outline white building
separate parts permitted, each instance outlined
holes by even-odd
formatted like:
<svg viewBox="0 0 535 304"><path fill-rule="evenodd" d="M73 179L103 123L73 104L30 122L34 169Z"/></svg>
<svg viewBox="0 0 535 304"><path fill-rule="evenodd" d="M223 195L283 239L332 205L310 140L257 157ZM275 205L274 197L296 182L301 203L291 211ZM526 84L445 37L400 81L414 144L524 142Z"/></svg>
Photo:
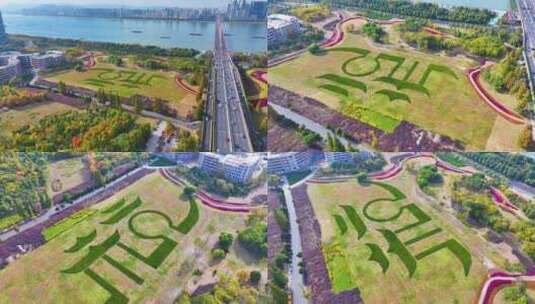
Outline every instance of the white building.
<svg viewBox="0 0 535 304"><path fill-rule="evenodd" d="M64 56L62 52L58 51L50 51L42 55L36 53L32 54L23 54L19 52L4 52L0 53L0 84L6 83L11 79L20 75L25 71L27 71L33 68L38 69L44 69L60 63L64 60Z"/></svg>
<svg viewBox="0 0 535 304"><path fill-rule="evenodd" d="M350 163L354 162L353 153L339 152L326 152L324 153L325 161L330 164L337 163Z"/></svg>
<svg viewBox="0 0 535 304"><path fill-rule="evenodd" d="M0 56L0 84L6 83L11 79L19 75L22 71L21 62L14 53L2 53Z"/></svg>
<svg viewBox="0 0 535 304"><path fill-rule="evenodd" d="M200 153L198 161L200 169L206 172L219 172L223 169L222 168L220 161L221 157L223 156L215 153Z"/></svg>
<svg viewBox="0 0 535 304"><path fill-rule="evenodd" d="M299 19L293 16L286 15L280 14L273 14L268 16L268 28L267 35L268 43L279 43L285 41L289 35L301 33L302 29Z"/></svg>
<svg viewBox="0 0 535 304"><path fill-rule="evenodd" d="M35 55L31 57L31 64L33 68L38 69L45 69L51 66L57 65L61 63L64 59L64 56L63 52L59 51L49 51L44 54L40 55Z"/></svg>
<svg viewBox="0 0 535 304"><path fill-rule="evenodd" d="M231 154L225 155L213 153L200 153L198 162L200 169L206 172L221 174L227 179L234 182L243 183L248 182L257 168L262 157L254 154Z"/></svg>
<svg viewBox="0 0 535 304"><path fill-rule="evenodd" d="M314 158L314 152L304 151L306 152L295 152L277 153L273 153L268 156L268 172L273 174L283 174L296 171L300 171L308 169L313 162Z"/></svg>
<svg viewBox="0 0 535 304"><path fill-rule="evenodd" d="M158 156L167 158L169 160L178 163L186 163L194 160L198 158L198 153L196 152L160 152L162 153L157 153Z"/></svg>

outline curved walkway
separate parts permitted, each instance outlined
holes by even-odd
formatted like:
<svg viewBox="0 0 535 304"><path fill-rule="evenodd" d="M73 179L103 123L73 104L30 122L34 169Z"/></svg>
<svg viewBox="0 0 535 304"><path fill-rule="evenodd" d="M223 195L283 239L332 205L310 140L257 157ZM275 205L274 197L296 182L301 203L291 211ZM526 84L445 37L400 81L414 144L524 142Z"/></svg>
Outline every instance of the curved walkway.
<svg viewBox="0 0 535 304"><path fill-rule="evenodd" d="M516 124L526 124L527 122L525 118L507 108L507 107L497 100L484 89L481 85L479 79L480 74L482 69L489 67L494 64L487 61L482 65L478 67L467 70L467 75L471 84L474 88L479 96L494 110L501 116L510 122Z"/></svg>

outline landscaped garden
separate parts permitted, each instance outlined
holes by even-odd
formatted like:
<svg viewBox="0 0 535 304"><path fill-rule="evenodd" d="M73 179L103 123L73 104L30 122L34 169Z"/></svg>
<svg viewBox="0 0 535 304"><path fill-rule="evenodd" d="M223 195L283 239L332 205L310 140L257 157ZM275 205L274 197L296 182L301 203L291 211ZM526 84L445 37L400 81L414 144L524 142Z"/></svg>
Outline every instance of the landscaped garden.
<svg viewBox="0 0 535 304"><path fill-rule="evenodd" d="M95 67L80 71L72 70L53 73L48 75L44 75L44 78L50 81L57 82L62 81L68 85L86 88L96 91L102 89L107 92L111 92L116 93L123 97L129 97L135 95L140 95L152 98L158 98L169 101L171 107L176 109L185 116L194 104L195 100L195 96L189 93L177 85L175 78L176 74L172 72L155 71L142 68L130 68L118 67L110 63L98 62Z"/></svg>
<svg viewBox="0 0 535 304"><path fill-rule="evenodd" d="M251 226L252 219L242 215L226 214L205 209L189 192L163 178L156 172L145 177L100 203L73 215L43 231L43 235L49 242L30 254L24 256L2 271L0 303L30 303L37 297L43 303L124 303L151 302L172 303L180 294L193 292L197 287L215 282L222 291L239 281L251 273L251 281L266 278L265 263L242 245L232 243L232 238L237 238ZM261 296L260 291L253 286L244 283L238 296ZM215 261L210 253L215 245L223 248L223 256ZM216 237L224 231L232 237L225 236L226 243ZM260 278L252 273L260 269ZM250 239L244 235L244 243Z"/></svg>
<svg viewBox="0 0 535 304"><path fill-rule="evenodd" d="M403 120L435 133L448 136L463 143L467 149L484 149L496 129L495 122L503 120L479 97L471 86L465 74L465 69L479 64L463 56L447 56L441 53L431 54L414 50L391 36L387 44L374 43L362 34L360 28L366 22L362 20L353 20L345 24L345 40L339 46L315 52L308 52L295 59L271 68L269 72L270 84L313 98L342 113L391 134ZM520 130L514 125L510 130L508 136L516 139ZM516 143L502 143L502 145L514 145L507 148L516 148ZM395 32L386 26L389 35Z"/></svg>
<svg viewBox="0 0 535 304"><path fill-rule="evenodd" d="M321 184L308 184L308 193L321 227L323 245L323 249L334 293L358 288L364 302L381 303L394 299L399 303L470 303L479 297L477 291L488 270L488 265L492 264L498 267L504 267L506 260L502 254L478 235L476 231L469 228L446 211L438 211L439 202L430 202L428 197L413 190L417 187L415 175L405 170L401 175L387 182L373 182L360 184L356 179L341 183Z"/></svg>

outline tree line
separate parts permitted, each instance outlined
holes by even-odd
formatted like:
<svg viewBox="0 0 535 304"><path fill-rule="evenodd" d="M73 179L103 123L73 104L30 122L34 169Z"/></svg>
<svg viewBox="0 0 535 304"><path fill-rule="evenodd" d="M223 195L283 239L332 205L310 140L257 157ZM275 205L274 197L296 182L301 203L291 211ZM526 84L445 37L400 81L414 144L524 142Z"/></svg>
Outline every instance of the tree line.
<svg viewBox="0 0 535 304"><path fill-rule="evenodd" d="M487 9L471 8L459 6L459 7L448 8L442 7L434 3L416 2L404 0L323 0L324 3L337 7L348 7L372 10L398 15L455 22L474 24L488 24L492 19L496 17L496 13Z"/></svg>
<svg viewBox="0 0 535 304"><path fill-rule="evenodd" d="M1 145L5 149L11 149L21 151L35 151L48 152L65 150L70 151L143 151L151 132L150 124L138 124L134 116L122 110L113 108L90 108L84 111L70 111L60 114L47 116L34 124L24 126L13 132L12 137Z"/></svg>

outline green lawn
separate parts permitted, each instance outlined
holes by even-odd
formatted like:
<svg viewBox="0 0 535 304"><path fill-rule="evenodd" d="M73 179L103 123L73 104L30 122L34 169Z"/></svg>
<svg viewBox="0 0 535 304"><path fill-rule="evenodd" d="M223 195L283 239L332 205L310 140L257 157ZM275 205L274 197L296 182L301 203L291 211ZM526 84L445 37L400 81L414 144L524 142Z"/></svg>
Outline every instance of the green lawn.
<svg viewBox="0 0 535 304"><path fill-rule="evenodd" d="M188 282L199 279L191 273L197 268L206 274L204 280L211 279L215 269L218 273L234 273L240 270L250 271L267 268L265 262L253 258L237 246L232 246L224 260L218 263L211 263L210 251L215 245L219 232L226 231L234 234L246 227L246 216L217 212L203 207L198 201L190 202L180 199L183 188L171 183L155 172L86 211L94 214L83 219L78 214L44 232L51 241L0 271L0 303L33 303L37 297L40 303L105 303L111 294L98 284L95 274L127 297L130 303L172 303L176 295L176 288L187 286ZM99 257L87 270L75 274L95 257ZM141 204L137 208L129 207L139 197ZM102 248L111 245L105 256L100 256ZM262 271L262 277L266 278L266 271ZM168 225L167 218L172 222L172 227ZM89 247L100 243L101 247ZM114 221L106 221L113 217Z"/></svg>
<svg viewBox="0 0 535 304"><path fill-rule="evenodd" d="M365 303L389 303L393 298L398 303L470 303L477 298L477 289L488 271L480 254L497 265L503 266L505 260L495 248L486 243L472 230L462 225L453 224L446 215L439 212L427 202L423 202L411 189L416 186L414 177L405 172L400 177L386 183L384 188L374 184L363 186L352 180L344 183L322 184L309 184L308 194L314 207L314 211L320 223L324 252L334 293L358 287ZM438 249L440 244L450 244L451 251ZM400 196L396 189L407 197ZM340 225L342 217L345 224ZM431 247L438 251L432 253Z"/></svg>
<svg viewBox="0 0 535 304"><path fill-rule="evenodd" d="M300 181L311 173L310 169L305 171L293 172L286 175L289 184L292 185Z"/></svg>
<svg viewBox="0 0 535 304"><path fill-rule="evenodd" d="M270 83L318 100L348 115L388 132L392 132L400 121L404 120L428 130L460 140L466 145L467 149L481 149L485 148L497 115L478 97L464 73L464 69L478 64L466 58L424 54L395 44L380 48L376 45L370 44L369 40L358 34L346 32L346 39L343 44L329 51L315 55L306 53L296 59L269 69ZM347 77L365 84L367 89L336 82L323 76L330 74ZM393 94L385 89L403 94ZM516 133L511 135L516 138Z"/></svg>
<svg viewBox="0 0 535 304"><path fill-rule="evenodd" d="M61 160L50 163L48 171L47 187L47 191L50 197L73 188L85 182L92 177L84 162L83 157L80 156Z"/></svg>
<svg viewBox="0 0 535 304"><path fill-rule="evenodd" d="M94 67L82 72L72 71L56 73L46 76L47 79L56 82L63 81L68 84L95 90L102 89L115 92L122 96L127 97L135 94L139 94L155 98L161 98L172 102L179 103L188 93L176 85L173 73L169 73L153 71L140 68L132 69L117 67L113 65L105 63L99 63Z"/></svg>
<svg viewBox="0 0 535 304"><path fill-rule="evenodd" d="M0 231L8 228L14 225L18 222L22 220L23 220L23 218L20 214L16 213L11 215L0 218Z"/></svg>

